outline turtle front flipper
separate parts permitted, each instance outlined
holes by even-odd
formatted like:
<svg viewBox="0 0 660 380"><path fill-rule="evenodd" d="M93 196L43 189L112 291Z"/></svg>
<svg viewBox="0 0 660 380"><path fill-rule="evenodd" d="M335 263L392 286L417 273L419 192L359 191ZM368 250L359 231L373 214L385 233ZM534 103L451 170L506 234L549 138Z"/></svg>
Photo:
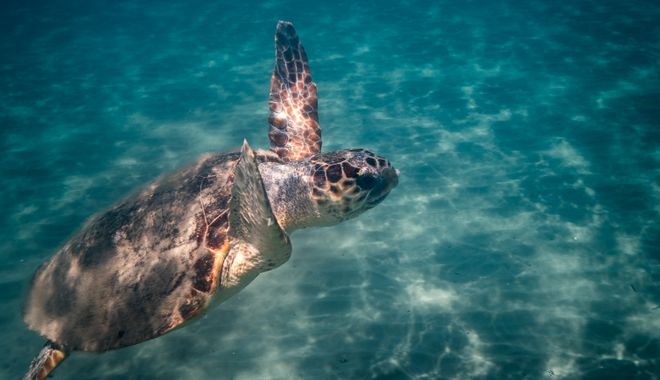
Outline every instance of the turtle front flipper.
<svg viewBox="0 0 660 380"><path fill-rule="evenodd" d="M272 77L269 102L270 108L269 122L270 126L269 136L271 143L271 148L283 161L296 161L320 152L321 148L321 130L318 122L317 105L317 90L315 84L312 80L307 57L304 49L291 22L279 21L275 35L276 57L276 62Z"/></svg>
<svg viewBox="0 0 660 380"><path fill-rule="evenodd" d="M66 356L66 352L64 348L56 343L48 341L37 356L33 360L30 365L28 372L24 375L23 380L41 380L46 379L56 366L64 360Z"/></svg>
<svg viewBox="0 0 660 380"><path fill-rule="evenodd" d="M272 269L287 261L291 252L291 246L288 236L280 226L272 210L254 154L248 143L244 141L240 157L234 170L234 178L229 205L229 230L228 234L230 241L229 251L223 263L221 284L225 289L224 296L229 296L242 288L255 278L259 273Z"/></svg>

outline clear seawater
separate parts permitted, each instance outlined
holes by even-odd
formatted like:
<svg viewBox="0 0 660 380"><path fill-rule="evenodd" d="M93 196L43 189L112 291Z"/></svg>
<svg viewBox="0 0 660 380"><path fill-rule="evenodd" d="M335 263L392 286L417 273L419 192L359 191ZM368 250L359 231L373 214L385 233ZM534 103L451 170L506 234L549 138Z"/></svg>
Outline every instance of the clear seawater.
<svg viewBox="0 0 660 380"><path fill-rule="evenodd" d="M400 184L382 204L352 221L328 228L303 230L293 234L294 255L285 266L261 276L243 292L186 327L155 340L104 354L75 353L53 374L60 379L660 379L660 7L655 1L343 1L59 1L5 0L0 7L0 303L0 379L19 379L44 341L21 323L21 307L32 274L88 217L161 174L194 160L200 153L235 149L246 136L253 146L267 148L268 85L273 64L273 34L278 18L293 21L305 46L319 91L319 112L326 150L365 146L389 158L401 172Z"/></svg>

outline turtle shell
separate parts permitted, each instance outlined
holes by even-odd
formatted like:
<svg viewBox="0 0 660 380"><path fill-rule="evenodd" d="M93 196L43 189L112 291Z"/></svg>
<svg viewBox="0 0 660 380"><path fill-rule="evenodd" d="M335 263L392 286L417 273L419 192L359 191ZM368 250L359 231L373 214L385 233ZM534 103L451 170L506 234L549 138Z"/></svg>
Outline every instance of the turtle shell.
<svg viewBox="0 0 660 380"><path fill-rule="evenodd" d="M95 216L46 263L35 274L25 310L25 320L29 327L47 338L72 350L103 351L135 344L162 335L198 314L207 306L219 283L218 275L229 246L227 236L228 224L227 211L233 179L232 172L239 155L234 153L205 156L190 167L163 177L107 210Z"/></svg>

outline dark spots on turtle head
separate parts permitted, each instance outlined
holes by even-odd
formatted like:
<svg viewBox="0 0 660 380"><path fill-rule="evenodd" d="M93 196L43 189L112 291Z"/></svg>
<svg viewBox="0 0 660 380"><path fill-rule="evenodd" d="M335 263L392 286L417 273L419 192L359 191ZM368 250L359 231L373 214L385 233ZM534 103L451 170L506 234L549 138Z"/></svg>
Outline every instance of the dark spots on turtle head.
<svg viewBox="0 0 660 380"><path fill-rule="evenodd" d="M321 188L325 187L326 183L326 181L325 170L319 165L313 175L314 185L317 187Z"/></svg>
<svg viewBox="0 0 660 380"><path fill-rule="evenodd" d="M381 168L384 167L389 166L386 160L382 159L378 159L378 163Z"/></svg>
<svg viewBox="0 0 660 380"><path fill-rule="evenodd" d="M353 186L355 183L355 181L351 179L347 179L342 182L343 186L347 188Z"/></svg>
<svg viewBox="0 0 660 380"><path fill-rule="evenodd" d="M331 185L330 187L330 191L334 194L339 194L339 188L334 185Z"/></svg>
<svg viewBox="0 0 660 380"><path fill-rule="evenodd" d="M335 206L334 206L330 208L329 213L335 216L336 217L341 218L344 216L339 207Z"/></svg>
<svg viewBox="0 0 660 380"><path fill-rule="evenodd" d="M358 177L356 182L359 187L364 190L369 190L373 188L377 183L378 182L375 176L369 174L365 174Z"/></svg>
<svg viewBox="0 0 660 380"><path fill-rule="evenodd" d="M368 163L367 164L375 168L377 168L377 165L376 160L370 157L369 157L364 160Z"/></svg>
<svg viewBox="0 0 660 380"><path fill-rule="evenodd" d="M346 162L342 162L342 167L343 171L347 178L354 178L357 176L358 170L357 168L353 166Z"/></svg>
<svg viewBox="0 0 660 380"><path fill-rule="evenodd" d="M312 194L317 197L321 197L325 196L325 193L317 188L313 188L312 190Z"/></svg>
<svg viewBox="0 0 660 380"><path fill-rule="evenodd" d="M316 159L321 162L328 164L328 165L335 164L339 163L345 160L344 154L341 152L327 152L329 153L324 153L316 156Z"/></svg>
<svg viewBox="0 0 660 380"><path fill-rule="evenodd" d="M327 176L329 181L333 183L335 183L339 181L342 177L342 170L340 165L336 164L335 164L328 167L327 172Z"/></svg>
<svg viewBox="0 0 660 380"><path fill-rule="evenodd" d="M211 274L215 259L214 255L210 253L207 253L196 261L193 267L195 274L193 278L193 287L198 290L204 292L209 292L211 289L211 281L212 283Z"/></svg>

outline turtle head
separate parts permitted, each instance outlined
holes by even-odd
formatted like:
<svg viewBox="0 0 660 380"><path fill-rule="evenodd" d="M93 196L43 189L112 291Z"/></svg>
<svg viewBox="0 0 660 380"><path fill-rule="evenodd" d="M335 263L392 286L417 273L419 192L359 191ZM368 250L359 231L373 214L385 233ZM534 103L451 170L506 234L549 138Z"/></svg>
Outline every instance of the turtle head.
<svg viewBox="0 0 660 380"><path fill-rule="evenodd" d="M317 210L318 220L313 224L318 225L332 225L356 216L380 203L398 183L399 171L392 166L388 160L364 149L351 149L317 154L309 158L312 166L312 202Z"/></svg>
<svg viewBox="0 0 660 380"><path fill-rule="evenodd" d="M281 227L289 233L297 229L315 226L329 226L357 216L380 203L398 183L399 171L392 166L388 160L362 148L315 154L303 160L283 164L277 160L264 159L259 168L274 213Z"/></svg>

